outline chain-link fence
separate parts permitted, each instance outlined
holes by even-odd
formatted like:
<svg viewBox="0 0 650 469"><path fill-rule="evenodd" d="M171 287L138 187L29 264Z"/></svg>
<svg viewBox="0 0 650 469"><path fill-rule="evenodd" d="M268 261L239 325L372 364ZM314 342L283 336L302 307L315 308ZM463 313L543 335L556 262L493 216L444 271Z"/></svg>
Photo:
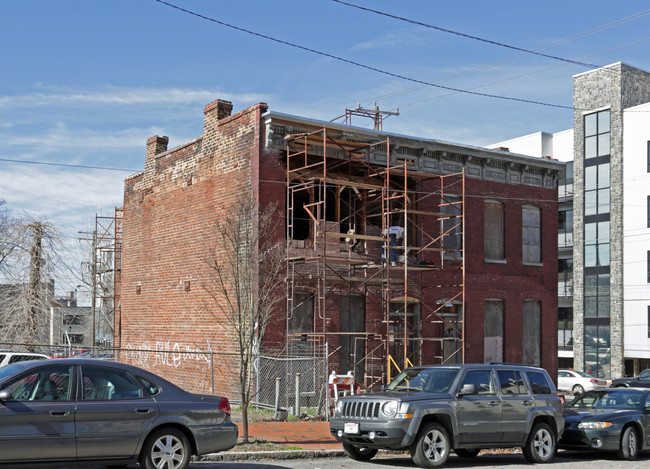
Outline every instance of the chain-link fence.
<svg viewBox="0 0 650 469"><path fill-rule="evenodd" d="M254 400L255 405L273 409L293 415L325 416L327 407L328 377L327 368L327 347L312 351L308 356L267 355L261 356L255 362L256 380L256 392Z"/></svg>
<svg viewBox="0 0 650 469"><path fill-rule="evenodd" d="M227 396L233 403L240 403L237 381L239 371L238 356L234 353L215 352L209 349L203 350L198 347L184 347L162 342L154 346L128 346L124 348L56 346L45 344L0 343L0 350L21 352L34 351L53 357L74 357L103 359L131 364L154 373L191 392L221 395ZM326 417L328 405L328 346L304 348L289 348L290 353L285 350L276 352L267 351L255 360L253 372L253 395L252 406L262 409L268 409L272 416L305 415L312 417Z"/></svg>

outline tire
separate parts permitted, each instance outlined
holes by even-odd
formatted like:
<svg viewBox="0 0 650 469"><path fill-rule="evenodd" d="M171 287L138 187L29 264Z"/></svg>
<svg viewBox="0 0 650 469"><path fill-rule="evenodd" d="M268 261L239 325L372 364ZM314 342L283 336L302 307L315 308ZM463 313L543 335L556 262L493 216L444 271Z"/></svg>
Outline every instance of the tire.
<svg viewBox="0 0 650 469"><path fill-rule="evenodd" d="M451 447L450 440L447 430L438 423L431 423L420 430L416 440L410 449L412 459L417 466L427 468L433 468L442 466L447 460L449 456Z"/></svg>
<svg viewBox="0 0 650 469"><path fill-rule="evenodd" d="M554 433L548 425L544 423L538 423L534 425L522 450L523 454L529 462L536 463L548 463L554 456L557 449Z"/></svg>
<svg viewBox="0 0 650 469"><path fill-rule="evenodd" d="M620 448L617 453L620 458L627 460L635 460L638 458L639 450L639 438L637 432L633 426L629 426L624 429L621 439Z"/></svg>
<svg viewBox="0 0 650 469"><path fill-rule="evenodd" d="M355 446L348 443L342 443L343 449L345 454L352 459L358 461L368 461L372 459L377 453L378 449L360 446Z"/></svg>
<svg viewBox="0 0 650 469"><path fill-rule="evenodd" d="M474 458L480 453L481 449L454 449L454 451L459 457L466 458Z"/></svg>
<svg viewBox="0 0 650 469"><path fill-rule="evenodd" d="M584 392L584 388L582 385L578 384L577 384L572 387L572 392L574 395L583 394Z"/></svg>
<svg viewBox="0 0 650 469"><path fill-rule="evenodd" d="M190 463L191 449L190 444L187 437L179 430L170 427L159 429L152 433L147 439L144 444L139 458L139 462L142 469L186 469Z"/></svg>

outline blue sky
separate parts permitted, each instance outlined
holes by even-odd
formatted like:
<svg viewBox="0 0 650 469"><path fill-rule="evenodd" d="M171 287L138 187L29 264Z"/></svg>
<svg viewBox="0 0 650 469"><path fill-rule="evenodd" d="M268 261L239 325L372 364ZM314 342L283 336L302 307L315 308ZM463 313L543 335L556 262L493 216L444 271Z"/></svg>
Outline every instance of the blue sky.
<svg viewBox="0 0 650 469"><path fill-rule="evenodd" d="M386 131L476 145L485 145L540 130L552 132L571 128L572 110L454 92L403 80L249 34L179 11L154 0L4 0L0 6L0 159L139 170L144 166L145 140L154 134L170 136L170 148L202 134L202 107L217 98L232 100L235 112L263 100L271 110L329 121L359 103L368 107L375 101L384 110L400 109L400 116L385 120ZM449 87L571 107L573 75L590 68L516 51L364 11L329 0L222 1L194 0L168 0L174 4L222 22L405 77ZM421 1L348 0L353 3L420 22L551 55L601 66L620 61L650 71L650 4L641 0L618 2L595 0L555 1ZM124 177L130 172L0 161L0 196L17 216L25 213L52 222L74 246L77 233L93 227L95 214L108 215L121 203ZM59 285L74 284L76 279L61 280Z"/></svg>

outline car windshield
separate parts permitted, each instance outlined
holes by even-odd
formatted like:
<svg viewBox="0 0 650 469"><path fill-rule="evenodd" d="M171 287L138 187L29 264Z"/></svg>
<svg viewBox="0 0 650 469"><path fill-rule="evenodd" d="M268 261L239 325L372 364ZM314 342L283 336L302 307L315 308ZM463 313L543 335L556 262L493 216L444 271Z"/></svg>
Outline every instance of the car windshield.
<svg viewBox="0 0 650 469"><path fill-rule="evenodd" d="M642 392L630 390L631 391L601 392L590 392L569 402L565 407L574 408L585 408L626 409L634 409L640 406L643 396Z"/></svg>
<svg viewBox="0 0 650 469"><path fill-rule="evenodd" d="M590 378L594 378L593 375L590 374L582 371L575 371L579 376L584 377Z"/></svg>
<svg viewBox="0 0 650 469"><path fill-rule="evenodd" d="M650 378L650 369L646 369L637 376L640 378L646 378L644 379Z"/></svg>
<svg viewBox="0 0 650 469"><path fill-rule="evenodd" d="M447 393L459 370L458 368L441 368L413 368L407 369L399 375L387 386L386 390L393 391L419 391L441 393Z"/></svg>

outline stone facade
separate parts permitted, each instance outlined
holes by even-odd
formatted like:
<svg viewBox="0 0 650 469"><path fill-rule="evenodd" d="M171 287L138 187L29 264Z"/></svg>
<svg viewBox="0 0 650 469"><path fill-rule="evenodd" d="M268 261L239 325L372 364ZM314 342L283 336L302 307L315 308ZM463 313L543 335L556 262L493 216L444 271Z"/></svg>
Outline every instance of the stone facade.
<svg viewBox="0 0 650 469"><path fill-rule="evenodd" d="M584 115L607 109L611 111L610 156L610 319L611 377L624 376L623 297L623 192L624 188L623 173L623 109L650 101L650 74L621 63L616 64L574 76L574 187L576 196L574 203L574 367L579 370L583 369L585 359L584 352L584 264L584 187L585 152L584 143Z"/></svg>

